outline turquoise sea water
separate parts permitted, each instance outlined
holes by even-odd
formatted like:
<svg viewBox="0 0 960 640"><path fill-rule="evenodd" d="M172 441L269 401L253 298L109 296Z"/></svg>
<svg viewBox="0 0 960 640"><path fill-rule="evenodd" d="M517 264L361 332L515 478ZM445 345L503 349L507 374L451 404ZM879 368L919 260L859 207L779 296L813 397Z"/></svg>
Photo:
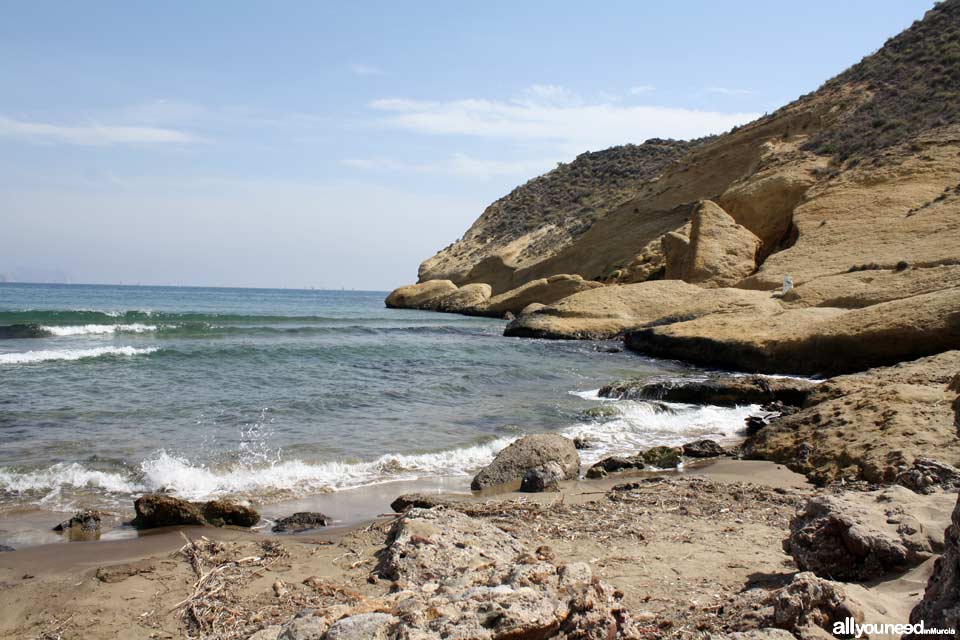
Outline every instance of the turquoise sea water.
<svg viewBox="0 0 960 640"><path fill-rule="evenodd" d="M639 375L667 375L685 370L679 365L654 361L628 353L607 353L596 343L529 340L501 337L504 321L427 312L385 309L383 292L0 284L0 514L27 509L129 508L131 498L148 491L167 490L192 499L228 495L261 503L391 480L469 475L492 458L495 452L523 433L550 431L591 435L599 446L583 454L588 461L611 451L633 451L639 446L682 441L701 434L732 435L742 423L744 410L683 407L667 414L643 403L617 403L617 415L597 423L582 414L598 402L592 391L610 380Z"/></svg>

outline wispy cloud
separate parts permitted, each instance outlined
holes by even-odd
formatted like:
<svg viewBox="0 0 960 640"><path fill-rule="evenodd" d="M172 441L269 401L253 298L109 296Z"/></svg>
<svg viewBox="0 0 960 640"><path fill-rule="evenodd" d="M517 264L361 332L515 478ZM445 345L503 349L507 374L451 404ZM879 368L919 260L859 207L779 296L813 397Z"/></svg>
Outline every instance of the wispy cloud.
<svg viewBox="0 0 960 640"><path fill-rule="evenodd" d="M101 124L67 125L23 121L0 116L0 137L17 138L31 141L89 146L107 146L131 144L186 144L205 141L186 132L174 129L150 126L107 125Z"/></svg>
<svg viewBox="0 0 960 640"><path fill-rule="evenodd" d="M656 90L656 87L652 85L636 85L628 89L628 93L631 95L639 95L651 92Z"/></svg>
<svg viewBox="0 0 960 640"><path fill-rule="evenodd" d="M356 63L348 64L348 68L354 75L361 76L378 76L386 74L383 70L377 67L369 65Z"/></svg>
<svg viewBox="0 0 960 640"><path fill-rule="evenodd" d="M743 112L730 113L660 106L626 106L609 99L580 100L573 92L546 85L534 85L518 98L506 101L472 98L448 101L420 101L403 98L378 99L369 104L370 108L383 114L379 121L381 125L422 134L471 136L515 140L531 140L548 141L568 152L597 149L628 142L638 142L654 137L693 138L723 131L756 118L760 114Z"/></svg>
<svg viewBox="0 0 960 640"><path fill-rule="evenodd" d="M351 158L340 161L343 165L359 169L370 170L393 171L427 174L454 175L472 178L485 179L500 175L521 176L537 175L549 169L554 165L554 161L547 159L512 161L486 160L472 157L465 154L455 153L446 161L423 163L399 161L387 158Z"/></svg>
<svg viewBox="0 0 960 640"><path fill-rule="evenodd" d="M753 90L747 89L731 88L714 86L704 88L704 92L725 95L749 95L753 94Z"/></svg>

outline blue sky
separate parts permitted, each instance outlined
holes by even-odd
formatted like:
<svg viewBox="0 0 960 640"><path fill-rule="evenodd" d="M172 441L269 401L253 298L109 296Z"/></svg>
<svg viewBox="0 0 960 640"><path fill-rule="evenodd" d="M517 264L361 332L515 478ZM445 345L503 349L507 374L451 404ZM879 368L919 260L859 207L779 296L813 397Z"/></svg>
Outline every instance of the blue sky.
<svg viewBox="0 0 960 640"><path fill-rule="evenodd" d="M656 136L685 138L721 132L809 92L921 17L933 2L909 0L770 2L494 2L472 3L428 2L284 3L4 2L0 48L0 273L23 280L386 289L415 280L418 263L460 236L491 200L576 154Z"/></svg>

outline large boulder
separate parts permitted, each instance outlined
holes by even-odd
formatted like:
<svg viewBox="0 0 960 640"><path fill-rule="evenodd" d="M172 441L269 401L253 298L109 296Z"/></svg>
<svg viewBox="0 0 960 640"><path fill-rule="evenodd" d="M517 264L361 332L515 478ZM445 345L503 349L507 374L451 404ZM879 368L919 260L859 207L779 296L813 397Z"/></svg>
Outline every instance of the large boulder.
<svg viewBox="0 0 960 640"><path fill-rule="evenodd" d="M881 491L869 493L819 496L811 498L790 523L790 536L784 541L784 550L794 558L798 568L828 579L851 581L869 580L909 569L925 561L943 548L943 538L938 526L928 527L927 515L932 499L923 505L917 495L902 487L892 487Z"/></svg>
<svg viewBox="0 0 960 640"><path fill-rule="evenodd" d="M687 282L709 288L731 286L753 273L756 268L756 258L761 242L751 231L740 225L720 207L712 201L706 200L699 202L693 214L689 240L685 244L678 233L667 234L661 244L666 260L666 277L682 279Z"/></svg>
<svg viewBox="0 0 960 640"><path fill-rule="evenodd" d="M511 336L558 339L608 339L622 334L625 330L642 326L656 326L688 320L719 312L726 314L740 312L757 317L782 311L783 304L768 292L723 288L713 290L706 295L701 287L678 280L661 280L634 284L607 286L581 292L538 310L532 314L520 316L506 327L504 335Z"/></svg>
<svg viewBox="0 0 960 640"><path fill-rule="evenodd" d="M227 500L216 500L203 503L188 501L162 494L153 494L140 497L134 503L136 515L132 523L136 528L143 529L168 526L193 525L228 526L251 527L259 522L260 516L256 510Z"/></svg>
<svg viewBox="0 0 960 640"><path fill-rule="evenodd" d="M536 279L518 287L492 297L481 307L475 310L476 313L497 317L501 317L508 313L519 314L530 305L536 303L548 305L578 293L602 287L601 283L584 279L580 275L559 274L544 278Z"/></svg>
<svg viewBox="0 0 960 640"><path fill-rule="evenodd" d="M493 461L476 475L471 484L471 489L480 490L493 486L521 480L527 470L540 467L552 462L558 463L563 474L562 480L578 478L580 468L580 459L573 441L568 438L554 434L535 434L521 438L499 452Z"/></svg>
<svg viewBox="0 0 960 640"><path fill-rule="evenodd" d="M951 351L936 356L830 379L818 385L800 411L771 420L745 442L744 455L749 458L779 462L821 484L842 480L865 480L872 483L899 483L920 491L928 491L936 484L948 488L956 484L948 467L960 467L960 447L952 404L957 394L948 387L955 371L960 370L960 351Z"/></svg>
<svg viewBox="0 0 960 640"><path fill-rule="evenodd" d="M482 307L488 300L491 297L492 289L490 285L483 283L464 284L455 291L439 299L437 303L437 310L446 312L463 313Z"/></svg>
<svg viewBox="0 0 960 640"><path fill-rule="evenodd" d="M643 454L639 454L631 456L609 456L604 458L597 462L589 468L586 474L587 478L594 479L606 477L610 473L616 473L626 471L634 471L644 469L648 464Z"/></svg>
<svg viewBox="0 0 960 640"><path fill-rule="evenodd" d="M724 456L726 452L723 447L714 440L704 438L684 444L681 448L683 456L700 459Z"/></svg>
<svg viewBox="0 0 960 640"><path fill-rule="evenodd" d="M794 378L780 378L761 376L717 376L706 379L702 377L627 380L603 386L598 392L601 397L622 399L651 400L692 404L731 406L780 402L789 405L801 406L816 385L810 381Z"/></svg>
<svg viewBox="0 0 960 640"><path fill-rule="evenodd" d="M910 615L910 624L916 624L923 622L926 628L952 628L960 631L960 500L952 511L950 523L944 533L945 551L936 561L922 599L913 609ZM916 640L925 636L910 633L903 636L903 640Z"/></svg>
<svg viewBox="0 0 960 640"><path fill-rule="evenodd" d="M392 291L385 300L385 305L389 308L407 308L433 310L438 308L442 300L457 291L458 287L451 280L428 280L416 284L400 287Z"/></svg>

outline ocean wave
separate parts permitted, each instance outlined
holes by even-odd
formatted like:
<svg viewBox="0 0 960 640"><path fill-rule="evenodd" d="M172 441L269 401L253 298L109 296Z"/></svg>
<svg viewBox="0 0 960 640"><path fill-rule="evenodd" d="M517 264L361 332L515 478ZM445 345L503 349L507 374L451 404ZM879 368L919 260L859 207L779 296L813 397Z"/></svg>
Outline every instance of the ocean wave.
<svg viewBox="0 0 960 640"><path fill-rule="evenodd" d="M42 350L0 354L0 365L28 364L49 361L72 361L109 356L127 356L144 355L156 352L159 348L137 348L129 346L118 347L110 346L94 348L82 349Z"/></svg>
<svg viewBox="0 0 960 640"><path fill-rule="evenodd" d="M709 437L720 440L733 440L743 431L745 418L759 410L759 405L747 405L735 407L724 407L709 405L694 405L656 401L626 401L605 401L612 411L604 420L580 422L565 429L561 432L569 437L583 436L592 443L592 448L581 451L584 464L590 464L608 455L622 453L632 453L638 450L660 445L677 446L696 438ZM596 391L589 391L576 394L589 399Z"/></svg>
<svg viewBox="0 0 960 640"><path fill-rule="evenodd" d="M143 485L131 479L127 474L89 469L78 463L57 463L48 468L26 472L21 472L0 468L0 491L19 494L39 491L45 493L63 488L94 488L110 493L131 494L143 490Z"/></svg>
<svg viewBox="0 0 960 640"><path fill-rule="evenodd" d="M0 493L16 494L44 504L62 498L62 491L66 489L90 490L126 496L163 491L189 500L205 500L225 496L261 499L284 495L301 495L349 489L392 481L434 477L467 475L490 462L497 452L516 438L499 438L487 442L461 448L423 454L386 454L372 461L307 463L300 460L276 461L267 465L250 465L240 464L219 468L191 463L188 459L162 451L140 463L138 471L102 471L89 469L78 463L58 463L46 469L24 472L0 468Z"/></svg>
<svg viewBox="0 0 960 640"><path fill-rule="evenodd" d="M62 337L69 336L110 334L119 333L142 333L155 331L159 328L155 325L148 325L140 323L134 323L132 324L119 324L107 325L97 324L54 326L39 326L40 332L49 336Z"/></svg>

